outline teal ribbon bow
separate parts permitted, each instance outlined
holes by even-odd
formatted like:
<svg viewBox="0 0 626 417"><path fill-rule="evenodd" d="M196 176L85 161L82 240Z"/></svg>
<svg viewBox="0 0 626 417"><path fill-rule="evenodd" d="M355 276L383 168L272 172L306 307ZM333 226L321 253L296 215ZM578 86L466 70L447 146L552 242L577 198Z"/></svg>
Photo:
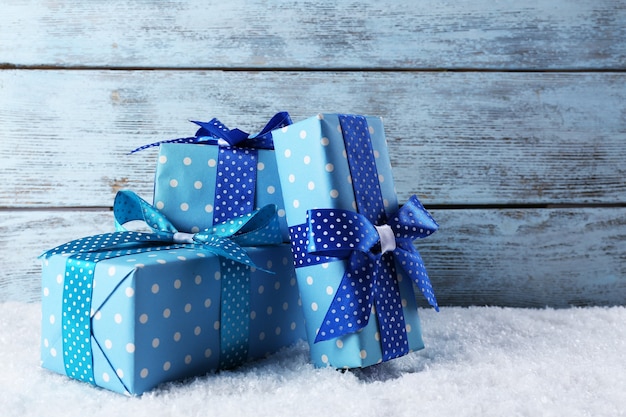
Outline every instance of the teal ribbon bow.
<svg viewBox="0 0 626 417"><path fill-rule="evenodd" d="M47 257L55 254L98 253L103 251L122 250L154 246L173 245L191 245L195 247L248 266L260 269L249 257L243 247L248 246L258 246L275 245L283 243L279 225L276 206L272 204L265 206L246 215L215 225L211 228L194 234L179 232L163 214L132 191L123 190L117 193L114 204L114 212L116 232L95 235L75 240L45 252L41 257ZM132 221L142 221L150 228L151 232L128 231L124 225Z"/></svg>

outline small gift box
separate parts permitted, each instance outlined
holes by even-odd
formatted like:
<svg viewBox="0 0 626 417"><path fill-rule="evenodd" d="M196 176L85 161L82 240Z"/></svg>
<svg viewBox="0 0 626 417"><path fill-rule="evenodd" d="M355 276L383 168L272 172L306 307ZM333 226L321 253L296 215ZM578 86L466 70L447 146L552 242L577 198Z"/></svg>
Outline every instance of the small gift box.
<svg viewBox="0 0 626 417"><path fill-rule="evenodd" d="M237 215L242 215L268 204L276 204L284 242L289 240L281 189L272 142L271 130L291 124L291 120L286 111L275 115L260 133L250 135L238 129L229 129L216 119L206 122L193 122L200 126L194 137L175 139L141 147L135 151L158 145L160 149L155 179L154 204L179 230L186 232L196 232Z"/></svg>
<svg viewBox="0 0 626 417"><path fill-rule="evenodd" d="M392 174L381 118L348 115L324 114L296 123L273 132L274 141L296 269L312 360L316 366L331 366L339 368L363 367L404 355L424 347L422 339L413 282L436 309L437 305L423 262L412 244L414 239L427 236L437 230L437 224L414 196L400 210L394 188Z"/></svg>
<svg viewBox="0 0 626 417"><path fill-rule="evenodd" d="M114 210L119 229L128 221L143 219L152 227L151 233L121 231L79 239L44 253L42 280L42 334L41 355L43 367L116 392L138 395L164 382L204 374L214 370L231 368L251 359L261 358L305 337L304 324L289 245L282 244L274 207L270 206L194 235L177 231L160 213L134 194L122 191L117 195Z"/></svg>

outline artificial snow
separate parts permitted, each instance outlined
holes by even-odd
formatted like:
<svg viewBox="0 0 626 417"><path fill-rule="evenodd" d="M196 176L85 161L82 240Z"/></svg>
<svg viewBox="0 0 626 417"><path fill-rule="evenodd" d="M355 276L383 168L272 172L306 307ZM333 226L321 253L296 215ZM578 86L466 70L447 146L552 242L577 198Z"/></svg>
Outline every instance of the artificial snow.
<svg viewBox="0 0 626 417"><path fill-rule="evenodd" d="M0 305L0 411L3 416L91 416L130 416L134 417L183 416L312 416L321 417L356 416L534 416L626 416L626 307L553 309L518 309L489 307L455 308L445 307L438 313L431 310L420 310L426 349L378 366L345 372L329 369L317 369L308 363L308 346L303 342L262 360L231 371L212 374L186 381L166 384L140 397L128 397L91 386L48 371L39 366L40 303L7 302Z"/></svg>

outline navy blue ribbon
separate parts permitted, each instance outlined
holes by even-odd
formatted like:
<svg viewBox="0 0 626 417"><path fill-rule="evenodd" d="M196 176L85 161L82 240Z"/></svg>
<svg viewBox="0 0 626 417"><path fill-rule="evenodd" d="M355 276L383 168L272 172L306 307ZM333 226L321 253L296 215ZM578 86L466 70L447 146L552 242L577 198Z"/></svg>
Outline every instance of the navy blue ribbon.
<svg viewBox="0 0 626 417"><path fill-rule="evenodd" d="M409 352L409 348L397 276L396 265L400 266L418 287L431 305L438 310L437 303L421 257L413 245L413 239L427 237L438 229L438 225L414 195L407 203L388 220L384 207L367 121L363 116L341 115L340 119L357 206L357 212L335 209L316 209L307 211L307 222L290 228L296 268L341 259L348 259L348 265L314 342L327 340L358 331L367 325L373 306L376 312L384 361L404 355Z"/></svg>
<svg viewBox="0 0 626 417"><path fill-rule="evenodd" d="M293 124L288 112L280 112L275 114L260 132L252 135L236 128L232 130L228 128L215 117L208 122L191 121L200 127L193 137L188 137L166 140L144 145L130 152L133 153L146 149L159 146L165 143L190 143L204 145L217 145L227 147L234 147L256 149L274 149L272 135L272 130L278 129Z"/></svg>

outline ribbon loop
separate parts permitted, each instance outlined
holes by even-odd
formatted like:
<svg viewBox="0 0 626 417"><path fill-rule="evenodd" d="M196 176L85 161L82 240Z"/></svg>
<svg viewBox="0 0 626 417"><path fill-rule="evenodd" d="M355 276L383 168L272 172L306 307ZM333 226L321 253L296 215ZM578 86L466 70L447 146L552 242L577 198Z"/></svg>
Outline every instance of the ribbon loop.
<svg viewBox="0 0 626 417"><path fill-rule="evenodd" d="M208 137L224 141L225 146L234 146L244 140L249 138L249 134L239 129L229 129L216 118L214 118L208 122L192 121L192 122L200 127L195 134L196 137Z"/></svg>
<svg viewBox="0 0 626 417"><path fill-rule="evenodd" d="M115 227L117 231L126 231L124 224L134 221L142 221L155 233L167 233L176 234L178 231L168 219L157 209L141 198L133 192L128 190L121 190L115 195L113 211L114 213Z"/></svg>
<svg viewBox="0 0 626 417"><path fill-rule="evenodd" d="M396 239L407 239L414 240L418 238L425 238L438 230L439 225L421 203L414 194L391 218L388 225L393 229Z"/></svg>
<svg viewBox="0 0 626 417"><path fill-rule="evenodd" d="M338 209L312 209L307 212L308 225L307 252L311 254L333 257L345 258L354 250L366 253L377 243L378 239L376 229L366 217L359 213Z"/></svg>

